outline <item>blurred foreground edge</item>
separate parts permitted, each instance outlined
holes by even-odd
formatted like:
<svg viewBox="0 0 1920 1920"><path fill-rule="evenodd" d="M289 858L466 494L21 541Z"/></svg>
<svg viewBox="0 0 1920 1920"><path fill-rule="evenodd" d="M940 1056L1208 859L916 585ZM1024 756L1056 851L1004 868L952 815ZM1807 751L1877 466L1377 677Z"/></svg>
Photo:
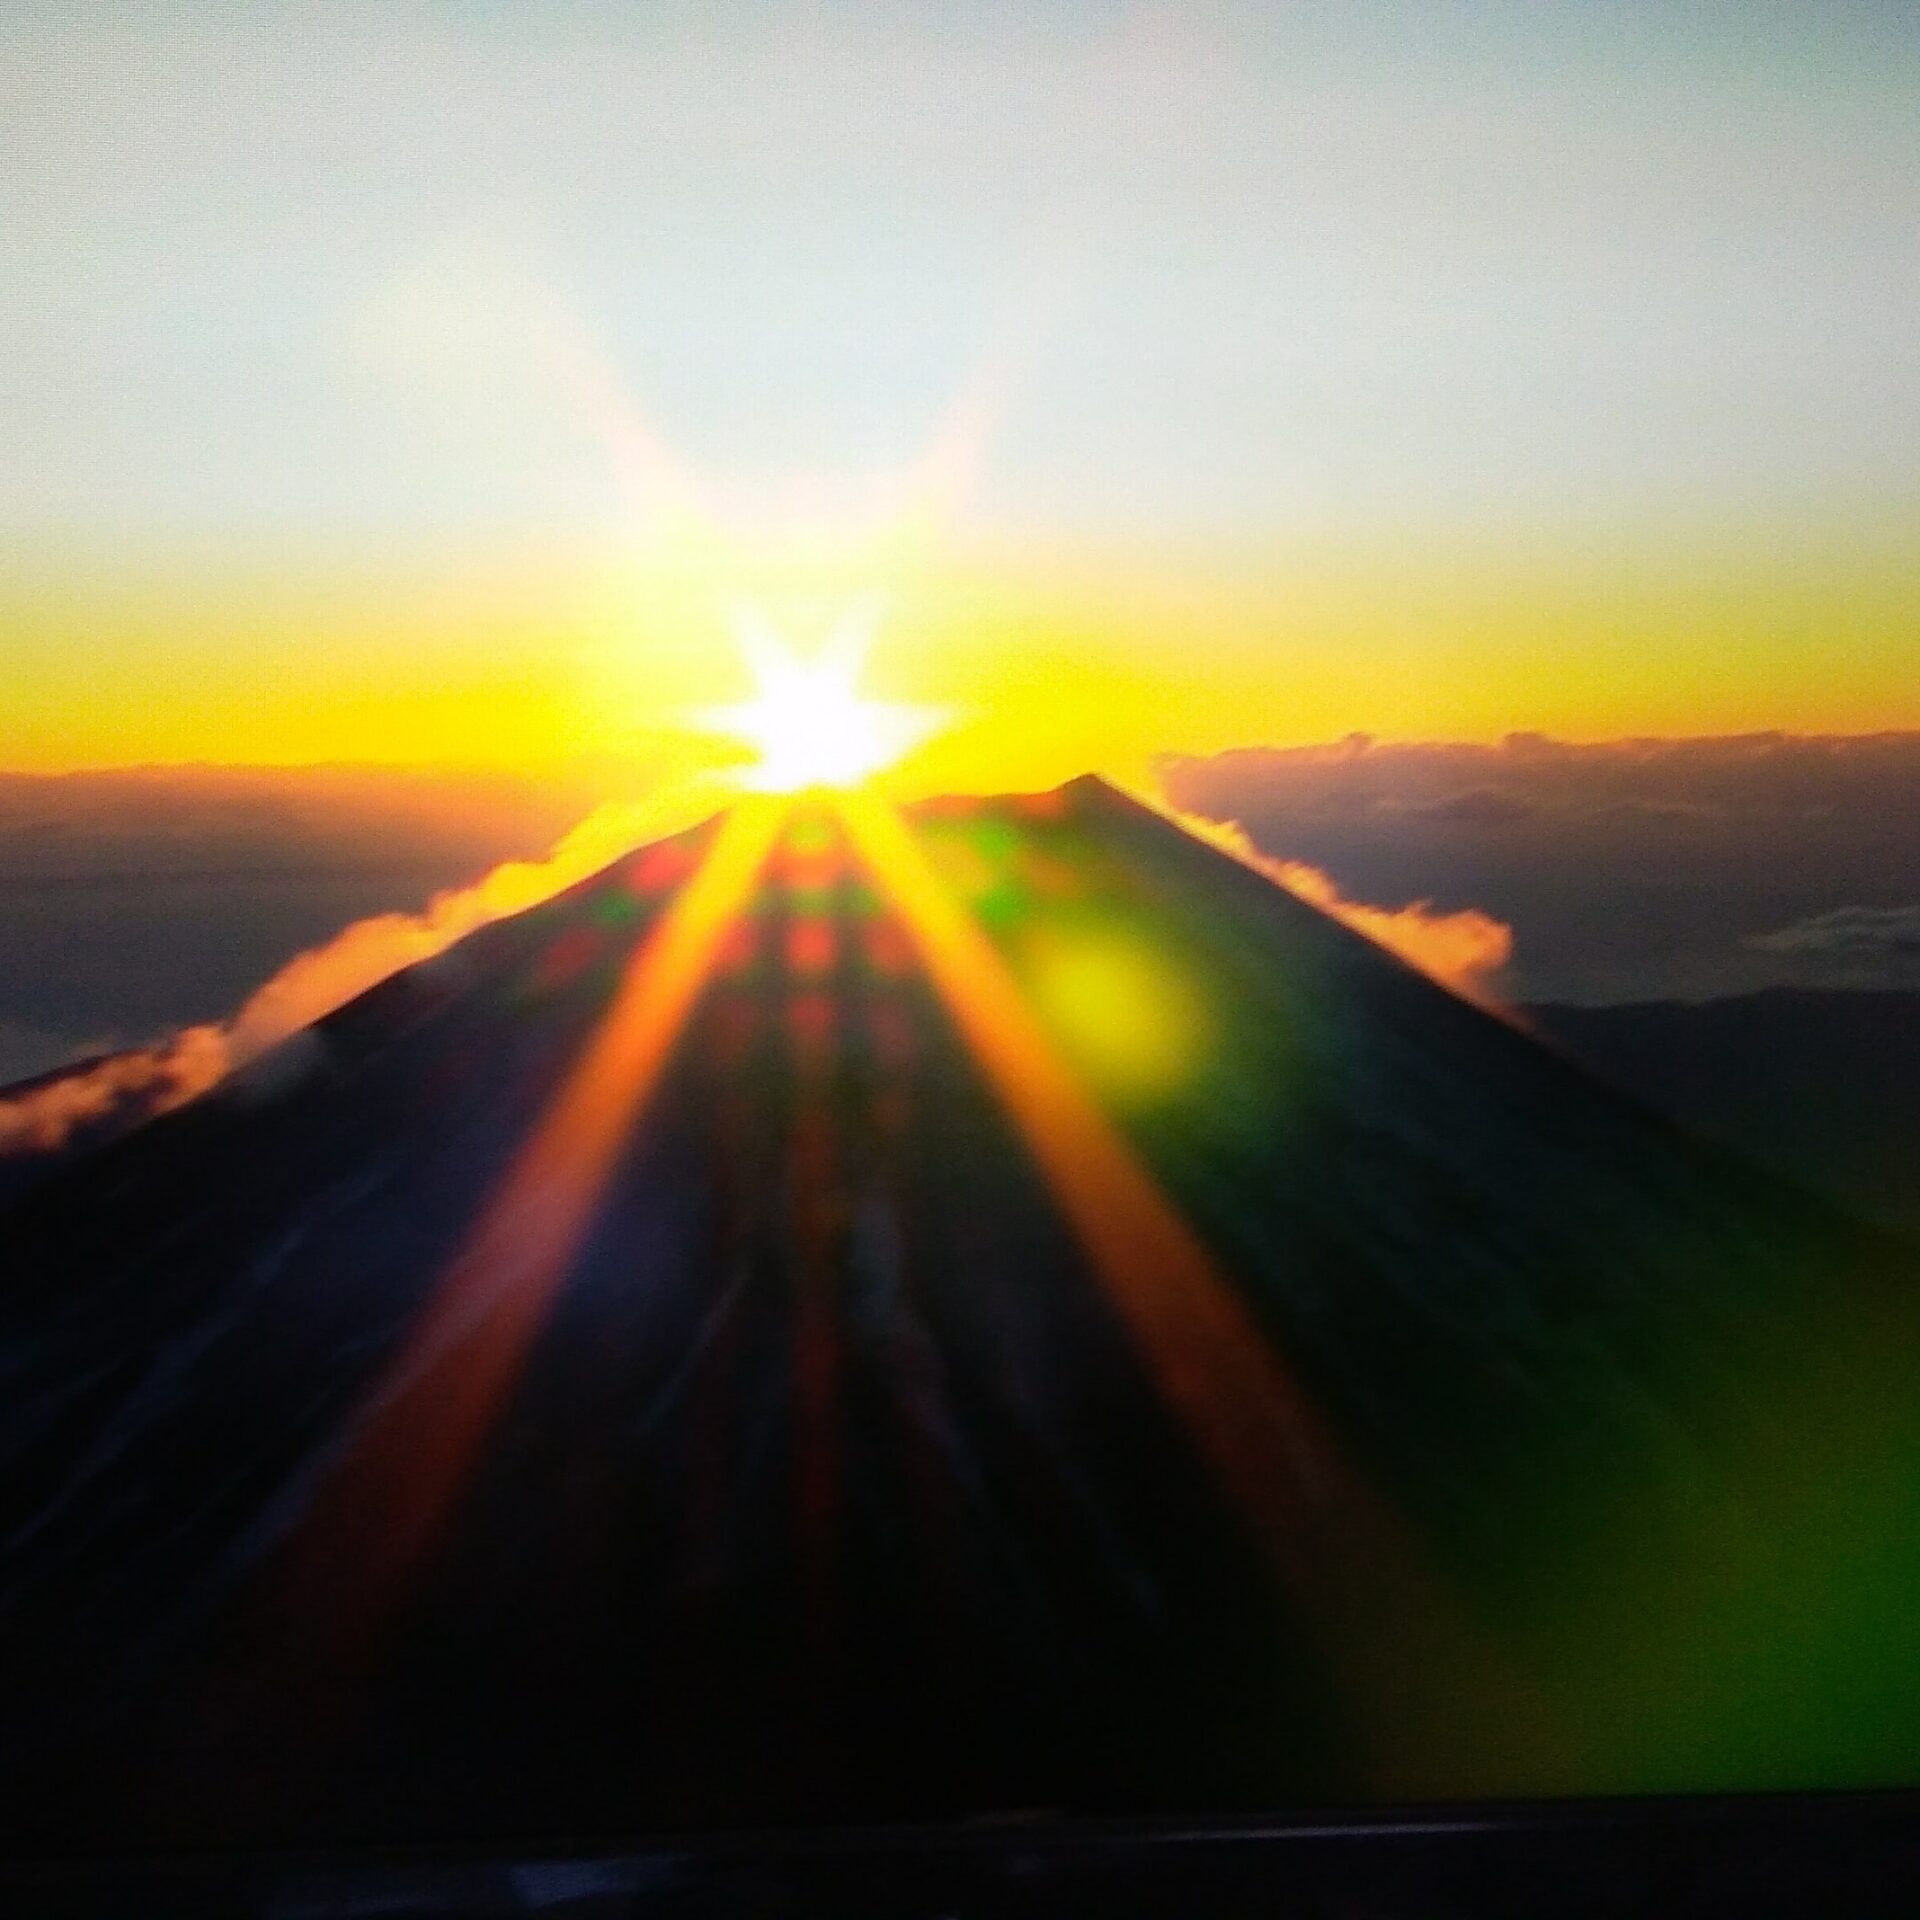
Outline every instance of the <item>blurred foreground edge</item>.
<svg viewBox="0 0 1920 1920"><path fill-rule="evenodd" d="M1305 1810L1231 1823L1060 1823L1039 1817L943 1827L602 1842L570 1848L413 1850L48 1863L0 1871L0 1911L23 1920L210 1920L217 1915L289 1920L488 1916L833 1916L835 1920L963 1920L967 1916L1325 1916L1325 1920L1411 1920L1415 1916L1662 1916L1908 1916L1920 1910L1920 1797L1908 1791L1419 1806L1358 1812Z"/></svg>

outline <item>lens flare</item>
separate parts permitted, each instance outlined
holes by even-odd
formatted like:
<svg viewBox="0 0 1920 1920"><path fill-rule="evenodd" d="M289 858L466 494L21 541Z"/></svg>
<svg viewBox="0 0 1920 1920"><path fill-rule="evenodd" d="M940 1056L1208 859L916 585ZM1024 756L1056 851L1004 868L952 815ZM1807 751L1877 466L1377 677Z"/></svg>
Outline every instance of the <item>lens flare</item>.
<svg viewBox="0 0 1920 1920"><path fill-rule="evenodd" d="M755 683L755 696L746 703L705 710L699 723L748 747L757 757L742 779L747 786L766 792L793 792L815 788L851 788L891 766L944 725L947 717L941 709L873 700L858 689L881 609L876 596L862 600L840 621L814 659L800 658L759 608L744 604L733 611L736 640Z"/></svg>
<svg viewBox="0 0 1920 1920"><path fill-rule="evenodd" d="M1190 980L1166 958L1143 941L1111 933L1078 933L1036 942L1028 984L1038 1013L1053 1027L1076 1062L1105 1093L1123 1099L1148 1099L1179 1090L1202 1062L1211 1038L1204 1008Z"/></svg>

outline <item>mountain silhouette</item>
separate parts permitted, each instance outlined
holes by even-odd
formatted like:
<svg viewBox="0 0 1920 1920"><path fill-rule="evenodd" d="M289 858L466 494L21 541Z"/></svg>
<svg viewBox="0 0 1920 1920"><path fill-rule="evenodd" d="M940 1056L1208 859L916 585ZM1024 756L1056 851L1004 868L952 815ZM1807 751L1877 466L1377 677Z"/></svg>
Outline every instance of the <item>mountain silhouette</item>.
<svg viewBox="0 0 1920 1920"><path fill-rule="evenodd" d="M0 1215L0 1821L13 1851L668 1832L1044 1813L1186 1813L1385 1798L1880 1783L1920 1766L1920 1694L1906 1621L1920 1575L1919 1261L1908 1247L1685 1132L1109 786L1089 779L1048 794L926 804L905 818L919 894L842 809L798 803L694 943L731 820L662 842L388 980L192 1105L56 1163Z"/></svg>

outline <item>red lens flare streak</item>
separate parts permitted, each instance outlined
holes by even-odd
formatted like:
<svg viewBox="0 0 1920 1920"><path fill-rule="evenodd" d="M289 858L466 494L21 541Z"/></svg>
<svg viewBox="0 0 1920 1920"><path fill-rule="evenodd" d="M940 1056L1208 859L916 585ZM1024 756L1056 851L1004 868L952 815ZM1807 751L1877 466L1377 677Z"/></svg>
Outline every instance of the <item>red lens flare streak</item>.
<svg viewBox="0 0 1920 1920"><path fill-rule="evenodd" d="M343 1653L350 1652L434 1551L444 1519L593 1218L605 1182L660 1077L729 927L755 882L785 815L783 802L750 798L733 809L720 826L705 859L637 951L601 1025L483 1209L400 1354L365 1409L347 1457L324 1488L303 1532L301 1568L327 1566L339 1577L322 1583L330 1610L324 1630Z"/></svg>

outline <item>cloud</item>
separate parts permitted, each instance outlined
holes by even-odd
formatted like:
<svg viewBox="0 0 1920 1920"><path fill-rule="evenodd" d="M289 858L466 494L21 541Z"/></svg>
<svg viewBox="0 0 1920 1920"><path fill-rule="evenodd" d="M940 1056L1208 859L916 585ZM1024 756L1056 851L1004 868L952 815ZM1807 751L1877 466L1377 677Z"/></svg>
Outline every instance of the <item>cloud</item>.
<svg viewBox="0 0 1920 1920"><path fill-rule="evenodd" d="M220 1081L232 1059L225 1032L216 1026L190 1027L158 1046L113 1055L79 1071L52 1079L0 1103L0 1154L55 1150L87 1127L154 1116L184 1104Z"/></svg>
<svg viewBox="0 0 1920 1920"><path fill-rule="evenodd" d="M1168 816L1192 833L1262 873L1314 907L1391 952L1451 991L1491 1011L1505 1010L1493 982L1511 958L1513 943L1509 926L1476 908L1436 913L1426 900L1391 909L1349 898L1329 874L1308 862L1273 857L1262 852L1239 824L1163 807Z"/></svg>
<svg viewBox="0 0 1920 1920"><path fill-rule="evenodd" d="M1268 870L1292 892L1398 956L1463 997L1490 1008L1501 1004L1490 983L1512 957L1512 932L1506 924L1475 908L1437 913L1423 900L1392 909L1350 900L1323 870L1301 861L1277 861Z"/></svg>
<svg viewBox="0 0 1920 1920"><path fill-rule="evenodd" d="M1362 901L1426 900L1479 911L1512 929L1516 957L1502 984L1515 1001L1596 1003L1720 997L1811 976L1808 954L1754 940L1847 907L1888 910L1920 898L1920 839L1911 828L1920 804L1920 731L1825 736L1784 733L1574 742L1518 733L1497 742L1383 742L1361 734L1326 744L1165 759L1159 772L1174 807L1239 824L1266 853L1314 865Z"/></svg>
<svg viewBox="0 0 1920 1920"><path fill-rule="evenodd" d="M1536 811L1532 803L1513 794L1486 787L1477 787L1434 803L1422 810L1431 818L1483 826L1501 825L1526 819Z"/></svg>
<svg viewBox="0 0 1920 1920"><path fill-rule="evenodd" d="M1843 906L1749 939L1745 944L1755 951L1782 958L1799 981L1809 985L1904 987L1920 986L1920 904L1891 907Z"/></svg>
<svg viewBox="0 0 1920 1920"><path fill-rule="evenodd" d="M1240 749L1205 758L1168 756L1158 769L1175 804L1219 815L1222 801L1304 814L1397 813L1469 827L1506 825L1528 816L1585 817L1623 806L1674 819L1815 817L1911 795L1920 776L1920 731L1856 735L1803 735L1780 732L1571 743L1536 733L1514 733L1493 744L1462 742L1380 742L1363 733L1318 746Z"/></svg>
<svg viewBox="0 0 1920 1920"><path fill-rule="evenodd" d="M0 1154L56 1150L86 1128L133 1125L190 1102L398 970L431 958L483 925L538 904L597 871L641 840L687 823L695 810L683 793L650 803L602 806L575 827L540 861L505 861L470 886L439 894L420 913L388 913L358 921L319 946L293 957L225 1021L190 1027L153 1046L123 1052L0 1100Z"/></svg>

